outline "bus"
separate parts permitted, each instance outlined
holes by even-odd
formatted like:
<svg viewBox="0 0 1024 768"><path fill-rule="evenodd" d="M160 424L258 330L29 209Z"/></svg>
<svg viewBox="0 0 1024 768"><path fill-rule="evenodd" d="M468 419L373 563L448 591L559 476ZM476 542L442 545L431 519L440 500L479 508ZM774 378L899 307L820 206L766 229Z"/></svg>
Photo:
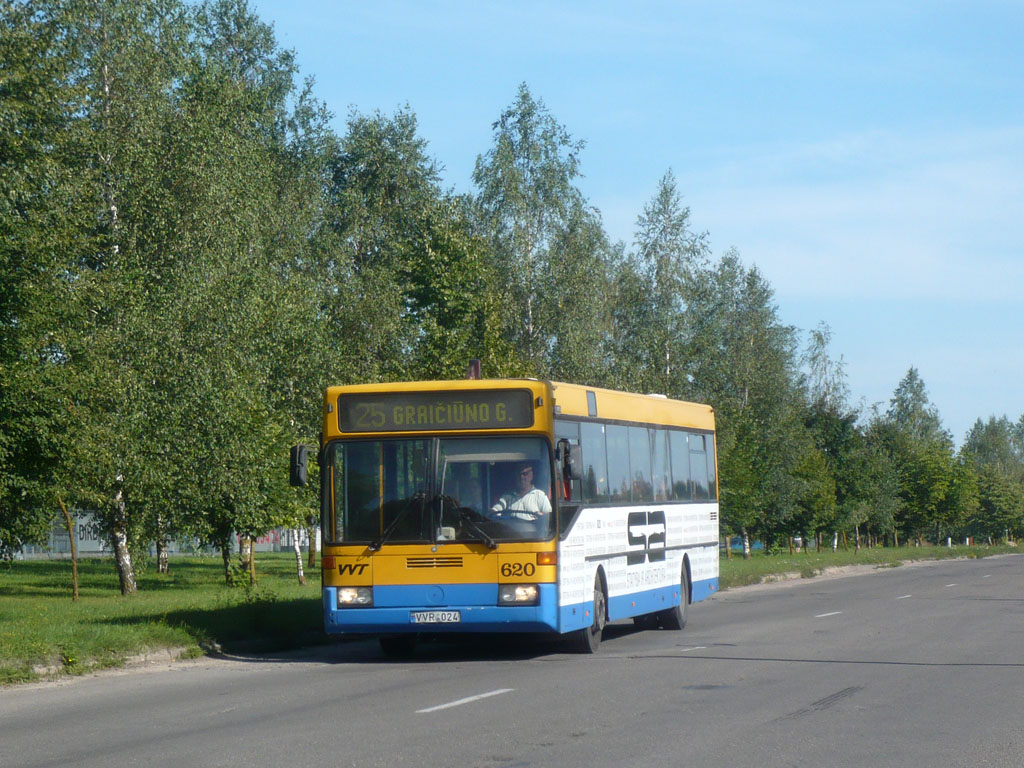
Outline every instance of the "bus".
<svg viewBox="0 0 1024 768"><path fill-rule="evenodd" d="M325 392L320 452L323 617L327 634L376 635L387 655L409 655L419 637L447 633L544 633L563 636L579 652L595 653L607 622L631 618L640 627L684 628L688 604L710 597L718 588L719 527L714 412L709 405L536 379L469 379L329 387ZM306 448L292 448L291 483L306 483Z"/></svg>

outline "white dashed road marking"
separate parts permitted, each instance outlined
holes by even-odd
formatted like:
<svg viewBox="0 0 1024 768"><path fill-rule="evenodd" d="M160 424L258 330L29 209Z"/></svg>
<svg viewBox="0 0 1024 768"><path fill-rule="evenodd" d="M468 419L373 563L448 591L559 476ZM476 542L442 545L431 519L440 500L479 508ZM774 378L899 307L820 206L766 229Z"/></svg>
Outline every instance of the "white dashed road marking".
<svg viewBox="0 0 1024 768"><path fill-rule="evenodd" d="M461 699L447 703L428 708L417 710L416 713L428 713L459 706L494 696L513 691L515 689L504 688L489 692Z"/></svg>

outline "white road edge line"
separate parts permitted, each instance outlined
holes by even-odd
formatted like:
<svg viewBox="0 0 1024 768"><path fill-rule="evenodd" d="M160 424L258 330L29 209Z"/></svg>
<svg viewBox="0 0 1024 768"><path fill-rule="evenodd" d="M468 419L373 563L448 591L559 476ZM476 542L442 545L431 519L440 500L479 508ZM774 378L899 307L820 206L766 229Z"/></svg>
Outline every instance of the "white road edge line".
<svg viewBox="0 0 1024 768"><path fill-rule="evenodd" d="M429 713L470 703L490 697L514 691L516 689L504 688L465 698L428 708L417 710L416 714L425 713Z"/></svg>
<svg viewBox="0 0 1024 768"><path fill-rule="evenodd" d="M821 618L828 617L841 614L843 612L841 611L835 611L814 616L814 618Z"/></svg>

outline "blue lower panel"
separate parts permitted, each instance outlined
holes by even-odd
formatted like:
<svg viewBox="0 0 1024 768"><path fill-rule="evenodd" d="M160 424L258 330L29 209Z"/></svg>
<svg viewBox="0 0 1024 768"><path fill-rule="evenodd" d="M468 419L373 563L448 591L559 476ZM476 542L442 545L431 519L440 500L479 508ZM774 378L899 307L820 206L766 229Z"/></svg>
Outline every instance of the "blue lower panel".
<svg viewBox="0 0 1024 768"><path fill-rule="evenodd" d="M667 587L656 588L609 599L608 611L610 620L614 620L660 611L679 605L680 601L680 591L678 585Z"/></svg>
<svg viewBox="0 0 1024 768"><path fill-rule="evenodd" d="M592 625L593 601L589 602L565 606L559 609L559 632L564 633L588 627Z"/></svg>
<svg viewBox="0 0 1024 768"><path fill-rule="evenodd" d="M608 619L612 621L662 610L679 604L679 590L677 586L658 588L611 598L608 602ZM563 633L592 626L593 601L588 602L562 607L559 613L560 621L559 630Z"/></svg>
<svg viewBox="0 0 1024 768"><path fill-rule="evenodd" d="M694 583L691 588L692 598L691 602L698 602L706 599L719 590L719 580L717 576L716 578L699 581Z"/></svg>
<svg viewBox="0 0 1024 768"><path fill-rule="evenodd" d="M324 626L327 634L359 633L545 632L557 631L557 588L555 584L540 584L540 602L534 606L497 606L498 588L496 584L449 585L374 586L374 607L337 609L337 588L325 587L323 591ZM462 620L458 623L430 624L412 624L410 616L413 610L458 610Z"/></svg>
<svg viewBox="0 0 1024 768"><path fill-rule="evenodd" d="M613 621L663 610L678 605L680 600L678 587L673 586L653 589L610 598L608 606L609 620ZM559 612L560 623L559 629L562 633L590 626L592 622L593 603L593 601L562 607ZM718 591L718 578L698 581L691 588L691 603L702 601Z"/></svg>

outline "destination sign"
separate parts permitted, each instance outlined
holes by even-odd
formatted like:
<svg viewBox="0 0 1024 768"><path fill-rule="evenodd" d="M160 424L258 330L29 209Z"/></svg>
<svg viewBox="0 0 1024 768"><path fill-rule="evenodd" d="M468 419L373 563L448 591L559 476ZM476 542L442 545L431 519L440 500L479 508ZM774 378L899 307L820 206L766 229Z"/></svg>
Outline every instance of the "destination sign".
<svg viewBox="0 0 1024 768"><path fill-rule="evenodd" d="M338 401L339 427L345 433L372 432L436 431L527 428L534 425L532 394L527 390L487 390L483 391L407 392L348 394L340 395Z"/></svg>

